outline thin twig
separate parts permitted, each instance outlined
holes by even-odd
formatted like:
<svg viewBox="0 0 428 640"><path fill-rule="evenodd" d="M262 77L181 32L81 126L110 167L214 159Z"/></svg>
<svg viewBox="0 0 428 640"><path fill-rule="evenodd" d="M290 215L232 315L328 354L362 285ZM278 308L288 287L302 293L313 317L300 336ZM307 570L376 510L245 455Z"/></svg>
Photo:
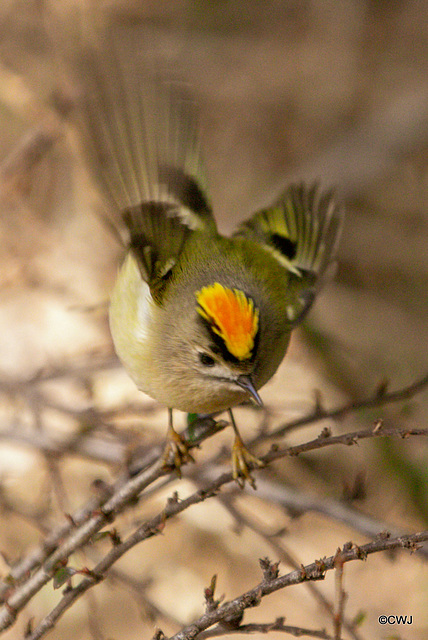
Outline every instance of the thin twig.
<svg viewBox="0 0 428 640"><path fill-rule="evenodd" d="M265 463L288 456L296 456L302 453L319 449L324 448L333 444L341 444L347 446L351 446L357 444L359 440L381 437L397 437L405 439L411 436L428 436L428 429L408 428L410 429L402 428L397 429L391 428L384 428L377 431L370 429L361 430L335 436L326 436L322 434L316 439L295 446L283 448L279 448L273 447L266 455L261 458Z"/></svg>
<svg viewBox="0 0 428 640"><path fill-rule="evenodd" d="M257 633L266 634L275 631L283 632L294 637L306 637L324 640L336 640L324 630L313 630L284 624L284 620L280 618L272 623L256 623L241 625L236 629L231 629L219 626L201 633L198 636L198 640L205 640L209 638L218 637L234 634L250 634Z"/></svg>
<svg viewBox="0 0 428 640"><path fill-rule="evenodd" d="M164 510L150 521L145 523L140 527L124 541L116 544L96 566L90 573L90 577L84 579L75 587L67 591L59 603L34 631L28 640L36 640L44 635L72 605L81 595L104 579L109 568L130 549L144 540L159 534L163 529L167 520L190 507L214 496L225 482L227 473L210 486L209 491L199 491L180 502L175 499L168 502ZM381 539L358 548L347 550L343 557L345 562L359 558L365 558L366 554L393 548L406 548L417 549L416 542L428 540L428 531L393 539ZM263 588L261 595L266 595L275 590L310 579L321 579L326 571L334 567L333 559L327 562L315 563L308 568L288 574L289 578L285 581L275 582L274 588ZM247 596L244 594L241 605L247 603L243 608L235 611L225 610L225 618L238 613L249 606L254 606L255 591L253 589ZM203 627L200 631L221 620L220 618ZM181 640L180 636L174 636L175 640Z"/></svg>
<svg viewBox="0 0 428 640"><path fill-rule="evenodd" d="M301 583L310 580L319 580L324 578L326 572L334 569L335 555L317 561L298 570L270 580L265 580L233 600L225 603L214 610L206 612L201 617L172 636L168 640L194 640L201 632L224 619L234 618L247 609L258 605L263 597L285 587ZM404 548L416 549L419 543L428 540L428 530L419 533L394 539L380 539L362 546L345 547L342 552L344 563L356 560L365 560L370 554L393 549ZM29 640L37 640L31 636Z"/></svg>
<svg viewBox="0 0 428 640"><path fill-rule="evenodd" d="M83 437L73 441L73 446L68 442L59 444L48 436L35 433L21 432L13 424L13 428L0 430L0 438L22 443L47 452L62 453L73 453L96 460L113 464L123 462L124 448L120 443L110 443L106 448L105 439L88 433ZM372 408L386 404L412 398L428 386L428 374L412 384L392 392L387 392L381 395L376 394L366 399L348 403L336 409L328 410L318 407L316 411L288 423L269 433L264 430L247 444L253 446L259 443L278 438L301 427L326 419L337 419L361 409ZM103 358L90 362L86 360L73 366L73 368L59 367L43 370L28 380L14 380L0 379L0 390L6 393L25 393L27 389L46 381L59 379L65 377L83 377L96 372L101 369L113 369L119 366L116 358L107 359ZM94 423L112 416L93 410ZM67 412L78 419L83 412ZM61 410L59 406L55 408Z"/></svg>
<svg viewBox="0 0 428 640"><path fill-rule="evenodd" d="M159 455L149 455L148 465L142 473L124 484L121 480L111 491L111 496L100 509L100 500L91 500L87 505L71 518L68 524L61 527L45 540L44 546L19 564L18 571L11 570L12 578L19 579L35 568L39 562L45 564L28 578L24 583L13 590L9 581L4 582L0 589L1 594L10 594L7 604L0 612L0 630L12 625L17 614L41 587L50 580L58 564L68 558L71 553L85 545L91 538L97 532L119 513L128 507L132 500L162 476L167 474L168 470L162 469L158 463ZM390 429L376 427L372 429L363 430L337 436L323 434L317 439L292 447L280 449L273 448L262 458L266 464L276 459L338 444L353 445L360 439L391 436L405 437L428 434L426 429ZM392 394L395 401L412 395L424 387L428 379L426 377L413 385ZM231 472L221 475L216 481L209 484L208 492L211 493L232 480ZM194 446L211 435L212 431L201 431L196 436L193 432L189 446ZM330 413L334 415L362 407L362 403L352 403L351 407L343 407ZM46 379L45 374L38 378ZM372 398L370 405L375 406ZM384 395L379 400L384 401ZM312 415L312 420L318 419Z"/></svg>
<svg viewBox="0 0 428 640"><path fill-rule="evenodd" d="M342 550L338 549L336 553L334 561L335 571L335 600L334 623L334 640L341 640L341 633L344 617L344 611L346 596L343 585L344 571L344 564L342 556Z"/></svg>
<svg viewBox="0 0 428 640"><path fill-rule="evenodd" d="M50 580L57 566L67 558L77 549L85 545L93 536L119 513L129 506L130 502L142 491L168 472L158 461L138 476L116 489L112 496L102 506L92 503L93 507L87 520L80 521L78 528L70 527L69 534L46 560L42 568L29 578L25 584L17 588L8 600L7 605L0 610L0 630L7 628L14 622L17 614L40 588ZM321 437L310 442L280 450L272 449L262 459L266 464L273 460L290 455L296 455L301 452L314 450L335 444L355 444L360 438L393 436L406 437L413 435L428 435L428 430L418 429L392 429L376 430L372 429L354 432L333 437ZM202 497L196 497L196 501L205 500L207 496L212 496L223 486L233 481L232 473L228 472L221 475L209 485ZM148 530L151 536L156 525L151 524ZM6 582L5 591L10 591L10 584ZM143 539L136 534L138 542ZM177 512L171 512L170 517ZM120 547L115 547L116 553ZM190 446L197 443L194 441ZM71 518L74 525L75 520Z"/></svg>
<svg viewBox="0 0 428 640"><path fill-rule="evenodd" d="M273 549L276 555L282 562L286 562L291 568L298 569L301 565L282 544L277 541L276 538L269 534L259 525L253 520L244 515L234 503L233 499L237 494L220 494L217 498L231 514L236 519L237 523L246 526L263 538L266 543ZM333 605L324 595L319 589L315 583L311 582L305 583L307 588L317 601L327 612L334 619L334 614ZM354 640L362 640L361 636L355 631L354 626L344 618L343 623L344 627Z"/></svg>
<svg viewBox="0 0 428 640"><path fill-rule="evenodd" d="M380 531L387 531L393 536L397 537L407 532L377 518L372 517L345 503L319 495L311 495L295 487L289 486L283 483L275 482L272 478L260 477L257 482L257 495L261 500L268 501L296 514L312 512L320 514L329 518L345 524L354 530L369 538L374 539ZM428 559L428 549L423 548L420 553ZM203 475L207 476L212 470L206 470Z"/></svg>
<svg viewBox="0 0 428 640"><path fill-rule="evenodd" d="M269 439L276 439L299 428L320 420L329 419L338 419L362 409L366 409L373 408L400 401L410 399L428 387L428 373L422 377L409 385L395 391L387 392L380 395L377 392L368 398L347 403L336 409L328 410L318 405L313 413L285 424L268 433L264 433L255 437L251 442L251 446L261 441L265 442Z"/></svg>

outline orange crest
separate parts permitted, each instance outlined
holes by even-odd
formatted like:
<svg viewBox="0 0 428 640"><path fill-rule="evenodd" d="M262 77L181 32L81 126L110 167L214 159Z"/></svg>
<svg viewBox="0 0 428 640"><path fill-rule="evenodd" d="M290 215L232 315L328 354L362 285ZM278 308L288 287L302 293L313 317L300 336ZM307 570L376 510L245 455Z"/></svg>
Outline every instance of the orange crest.
<svg viewBox="0 0 428 640"><path fill-rule="evenodd" d="M212 330L222 338L228 351L239 360L244 360L251 357L259 322L259 312L254 307L253 301L247 298L242 291L235 289L229 289L216 282L212 285L204 287L196 294L198 305L198 313L209 323Z"/></svg>

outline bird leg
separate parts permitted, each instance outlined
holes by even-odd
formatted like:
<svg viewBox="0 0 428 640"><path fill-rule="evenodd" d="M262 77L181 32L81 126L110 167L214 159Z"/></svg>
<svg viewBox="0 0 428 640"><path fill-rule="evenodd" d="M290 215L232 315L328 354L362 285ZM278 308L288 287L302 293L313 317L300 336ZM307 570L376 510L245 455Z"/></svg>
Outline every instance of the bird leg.
<svg viewBox="0 0 428 640"><path fill-rule="evenodd" d="M189 462L194 462L194 457L190 454L188 445L182 436L176 432L173 426L172 409L168 409L168 429L166 438L166 442L162 458L162 467L173 467L180 478L181 478L181 466Z"/></svg>
<svg viewBox="0 0 428 640"><path fill-rule="evenodd" d="M240 487L243 489L247 480L252 487L255 488L255 481L250 472L248 465L259 467L264 467L265 463L253 455L245 446L239 432L231 408L228 411L235 434L234 444L232 450L232 463L233 477Z"/></svg>

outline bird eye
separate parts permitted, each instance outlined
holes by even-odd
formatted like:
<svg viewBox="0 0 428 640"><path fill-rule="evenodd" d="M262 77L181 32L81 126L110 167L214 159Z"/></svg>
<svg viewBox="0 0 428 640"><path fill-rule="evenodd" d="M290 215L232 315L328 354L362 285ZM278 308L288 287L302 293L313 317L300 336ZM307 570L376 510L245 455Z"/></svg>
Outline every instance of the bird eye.
<svg viewBox="0 0 428 640"><path fill-rule="evenodd" d="M209 367L211 367L215 365L215 361L211 356L204 352L203 352L199 354L199 358L202 365Z"/></svg>

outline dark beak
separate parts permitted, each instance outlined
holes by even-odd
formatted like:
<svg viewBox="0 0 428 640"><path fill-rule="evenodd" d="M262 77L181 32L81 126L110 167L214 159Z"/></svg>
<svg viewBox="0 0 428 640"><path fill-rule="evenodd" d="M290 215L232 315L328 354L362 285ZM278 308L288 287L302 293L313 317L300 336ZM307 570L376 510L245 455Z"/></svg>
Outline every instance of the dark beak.
<svg viewBox="0 0 428 640"><path fill-rule="evenodd" d="M241 375L236 379L236 383L242 388L247 391L259 406L263 406L263 402L253 384L251 377L248 375Z"/></svg>

